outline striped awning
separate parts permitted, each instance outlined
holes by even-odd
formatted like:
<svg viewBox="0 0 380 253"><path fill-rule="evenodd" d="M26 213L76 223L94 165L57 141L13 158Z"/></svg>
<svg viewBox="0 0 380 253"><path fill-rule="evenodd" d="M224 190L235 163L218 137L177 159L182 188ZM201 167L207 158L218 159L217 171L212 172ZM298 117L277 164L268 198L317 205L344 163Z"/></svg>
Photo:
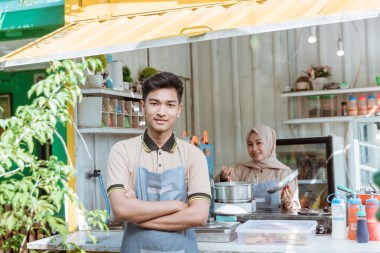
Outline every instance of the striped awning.
<svg viewBox="0 0 380 253"><path fill-rule="evenodd" d="M87 6L67 13L66 20L70 21L67 25L19 49L0 58L0 68L46 62L56 59L68 59L98 54L112 53L163 46L224 38L304 27L372 18L379 16L380 8L380 0L278 0L256 1L248 1L198 2L197 4L181 3L177 1L148 1L128 3L112 3Z"/></svg>

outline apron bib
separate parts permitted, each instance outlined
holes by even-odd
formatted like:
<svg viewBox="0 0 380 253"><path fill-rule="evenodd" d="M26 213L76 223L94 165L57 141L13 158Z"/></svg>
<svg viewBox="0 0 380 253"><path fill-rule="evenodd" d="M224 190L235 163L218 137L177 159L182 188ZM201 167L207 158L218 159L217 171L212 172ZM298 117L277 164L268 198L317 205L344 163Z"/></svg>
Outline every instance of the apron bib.
<svg viewBox="0 0 380 253"><path fill-rule="evenodd" d="M267 193L267 189L268 190L272 188L277 184L277 180L273 180L258 184L253 187L254 197L256 200L256 207L260 209L266 208L273 209L278 209L280 206L280 200L278 192L271 194ZM275 172L275 173L277 177L277 173Z"/></svg>
<svg viewBox="0 0 380 253"><path fill-rule="evenodd" d="M195 236L194 228L190 228L182 231L174 231L170 232L164 231L145 229L139 227L129 222L124 232L121 249L121 253L194 253L199 252ZM138 159L135 181L135 188L136 198L145 201L154 201L177 200L187 202L186 179L182 161L180 154L181 166L177 168L172 168L160 173L151 172L140 165L141 148Z"/></svg>

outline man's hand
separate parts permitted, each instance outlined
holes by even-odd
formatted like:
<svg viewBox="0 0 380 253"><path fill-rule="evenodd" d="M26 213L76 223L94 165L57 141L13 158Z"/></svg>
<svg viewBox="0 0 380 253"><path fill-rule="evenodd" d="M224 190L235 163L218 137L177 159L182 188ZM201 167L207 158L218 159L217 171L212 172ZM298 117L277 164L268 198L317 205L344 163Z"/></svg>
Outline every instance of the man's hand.
<svg viewBox="0 0 380 253"><path fill-rule="evenodd" d="M125 194L128 199L136 199L136 196L134 190L129 185L125 185L124 188L126 191L126 193Z"/></svg>

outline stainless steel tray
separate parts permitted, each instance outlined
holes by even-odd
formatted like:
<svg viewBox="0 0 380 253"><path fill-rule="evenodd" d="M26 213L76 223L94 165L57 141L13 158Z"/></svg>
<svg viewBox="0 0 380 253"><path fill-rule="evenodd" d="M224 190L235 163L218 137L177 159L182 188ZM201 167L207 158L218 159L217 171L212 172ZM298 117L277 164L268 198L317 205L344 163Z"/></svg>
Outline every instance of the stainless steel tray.
<svg viewBox="0 0 380 253"><path fill-rule="evenodd" d="M214 222L210 223L207 223L207 224L203 226L195 227L196 239L197 241L202 242L230 242L236 239L237 237L237 233L235 232L236 228L240 225L240 222Z"/></svg>

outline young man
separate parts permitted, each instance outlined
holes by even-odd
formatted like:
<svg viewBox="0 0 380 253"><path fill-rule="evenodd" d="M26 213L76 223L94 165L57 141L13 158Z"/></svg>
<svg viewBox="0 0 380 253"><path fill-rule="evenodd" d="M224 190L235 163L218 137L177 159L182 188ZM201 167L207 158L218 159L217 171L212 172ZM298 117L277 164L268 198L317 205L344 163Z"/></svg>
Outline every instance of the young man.
<svg viewBox="0 0 380 253"><path fill-rule="evenodd" d="M121 252L135 253L140 252L146 253L155 252L183 252L190 253L198 251L193 227L205 224L208 218L210 202L210 187L206 157L198 148L182 140L176 138L173 133L173 124L180 115L182 106L181 101L183 90L183 85L179 78L169 72L162 72L145 81L143 85L143 94L142 109L145 115L147 129L143 135L116 143L112 148L109 155L108 180L108 193L113 213L118 220L126 221L127 225L123 239Z"/></svg>

